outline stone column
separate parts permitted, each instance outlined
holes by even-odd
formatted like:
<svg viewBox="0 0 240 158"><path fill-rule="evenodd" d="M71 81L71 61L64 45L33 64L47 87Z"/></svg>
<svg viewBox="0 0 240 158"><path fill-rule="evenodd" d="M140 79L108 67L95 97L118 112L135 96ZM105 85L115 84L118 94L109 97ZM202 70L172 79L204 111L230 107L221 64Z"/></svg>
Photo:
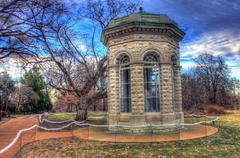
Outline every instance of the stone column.
<svg viewBox="0 0 240 158"><path fill-rule="evenodd" d="M181 79L180 67L181 68L179 65L177 65L173 67L174 82L174 86L175 92L174 91L175 97L175 113L177 121L182 122L183 122L183 117L184 115L182 111L182 96Z"/></svg>
<svg viewBox="0 0 240 158"><path fill-rule="evenodd" d="M109 67L108 72L108 77L109 75L108 82L108 124L111 125L117 125L118 123L118 115L120 111L120 107L119 96L120 92L119 87L119 68L116 66L111 66L113 67Z"/></svg>
<svg viewBox="0 0 240 158"><path fill-rule="evenodd" d="M134 63L130 65L131 69L131 97L132 113L130 121L133 124L140 125L138 124L143 124L145 123L144 110L144 85L143 68L143 64L138 64Z"/></svg>
<svg viewBox="0 0 240 158"><path fill-rule="evenodd" d="M172 89L173 91L172 85L173 87L172 78L172 65L169 63L162 63L160 66L161 70L160 74L161 80L160 82L161 86L160 94L161 102L160 100L161 114L162 122L165 123L173 122L175 119L175 115L173 109L173 96Z"/></svg>

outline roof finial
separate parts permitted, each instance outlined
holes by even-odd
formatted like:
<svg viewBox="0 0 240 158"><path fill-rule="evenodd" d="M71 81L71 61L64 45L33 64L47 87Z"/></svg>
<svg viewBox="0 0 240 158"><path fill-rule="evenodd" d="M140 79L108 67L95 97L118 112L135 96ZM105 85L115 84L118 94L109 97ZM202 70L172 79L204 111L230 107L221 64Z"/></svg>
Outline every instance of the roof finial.
<svg viewBox="0 0 240 158"><path fill-rule="evenodd" d="M139 12L142 13L143 11L143 7L141 5L139 8Z"/></svg>

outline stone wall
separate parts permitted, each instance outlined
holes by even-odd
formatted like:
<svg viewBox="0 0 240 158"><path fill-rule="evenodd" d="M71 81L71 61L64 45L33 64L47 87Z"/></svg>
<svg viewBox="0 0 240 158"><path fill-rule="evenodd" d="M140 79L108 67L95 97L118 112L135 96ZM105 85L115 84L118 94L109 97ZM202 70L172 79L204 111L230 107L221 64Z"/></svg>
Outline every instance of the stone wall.
<svg viewBox="0 0 240 158"><path fill-rule="evenodd" d="M131 35L115 38L110 39L108 43L108 60L109 64L108 71L109 76L108 87L108 94L109 116L108 120L110 125L123 124L139 125L148 122L158 123L167 122L165 123L173 122L177 120L182 120L182 108L181 89L180 70L179 61L174 64L171 59L173 55L179 60L179 55L178 53L179 49L178 42L168 37L163 35L141 34L131 34ZM159 64L160 66L160 112L148 113L144 112L144 88L143 65L143 58L145 53L150 52L148 51L153 51L159 54L160 58ZM119 97L120 93L119 86L119 66L117 62L117 58L123 53L127 54L130 58L131 82L131 89L132 113L120 113L120 106Z"/></svg>

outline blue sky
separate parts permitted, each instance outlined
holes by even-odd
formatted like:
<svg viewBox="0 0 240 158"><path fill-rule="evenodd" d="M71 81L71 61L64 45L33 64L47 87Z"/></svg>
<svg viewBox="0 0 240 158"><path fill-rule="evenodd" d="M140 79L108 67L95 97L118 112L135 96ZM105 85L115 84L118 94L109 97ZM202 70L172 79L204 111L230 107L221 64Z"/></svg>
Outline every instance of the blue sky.
<svg viewBox="0 0 240 158"><path fill-rule="evenodd" d="M210 53L214 55L220 55L224 57L232 72L232 75L240 79L240 0L143 0L143 8L145 12L153 13L166 14L179 25L179 27L185 31L186 35L180 45L181 63L183 70L194 66L194 63L192 59L203 53ZM16 78L19 78L23 72L19 73L21 68L17 66L16 61L13 61L5 66L9 73ZM76 23L74 27L81 33L86 32L91 33L93 29L89 26L91 22L81 19L80 24ZM81 3L84 1L72 0L65 0L66 4L71 8L73 15L78 15L74 8L78 8L76 4ZM99 43L99 48L100 52L105 52L107 49L103 49L103 45ZM80 42L79 44L79 48L84 50L87 46ZM100 38L101 32L97 32L99 38ZM96 39L98 43L99 39Z"/></svg>
<svg viewBox="0 0 240 158"><path fill-rule="evenodd" d="M181 43L181 47L180 51L181 55L181 66L185 69L194 65L192 58L196 57L202 53L209 53L215 55L220 55L224 57L232 72L232 75L240 79L240 0L144 0L143 7L145 12L156 13L161 13L166 14L172 19L186 32L186 36Z"/></svg>

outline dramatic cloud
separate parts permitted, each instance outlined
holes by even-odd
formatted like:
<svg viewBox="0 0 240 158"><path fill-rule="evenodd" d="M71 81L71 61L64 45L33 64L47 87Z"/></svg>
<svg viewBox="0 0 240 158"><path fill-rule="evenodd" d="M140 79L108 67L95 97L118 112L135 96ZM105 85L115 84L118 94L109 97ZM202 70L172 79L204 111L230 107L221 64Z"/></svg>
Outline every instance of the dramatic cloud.
<svg viewBox="0 0 240 158"><path fill-rule="evenodd" d="M158 0L160 1L144 0L144 7L147 12L148 11L167 14L181 25L187 25L189 29L194 29L198 30L205 31L205 29L209 30L228 29L228 28L233 29L239 29L240 25L239 21L240 17L240 0L197 0L199 1L191 0Z"/></svg>
<svg viewBox="0 0 240 158"><path fill-rule="evenodd" d="M161 13L166 14L179 24L179 25L186 33L185 37L181 44L181 64L183 68L186 68L194 66L192 59L203 53L208 53L218 56L216 55L224 56L227 63L232 70L234 76L238 77L240 79L240 23L240 0L197 0L199 1L191 0L163 0L159 1L145 0L144 5L145 11L150 12Z"/></svg>
<svg viewBox="0 0 240 158"><path fill-rule="evenodd" d="M221 55L227 57L233 57L237 59L240 59L240 44L239 46L240 40L240 34L234 34L233 32L229 31L221 31L217 32L208 32L201 35L197 40L186 42L182 45L182 50L181 48L182 56L183 58L190 57L196 57L201 54L204 53L209 53L216 56Z"/></svg>
<svg viewBox="0 0 240 158"><path fill-rule="evenodd" d="M181 56L181 63L182 67L186 69L194 66L194 61L193 63L192 58L195 58L201 54L206 53L213 54L211 55L218 56L222 56L225 58L226 62L231 69L232 71L233 76L240 78L240 43L240 34L234 34L230 31L221 31L219 32L208 32L204 34L197 39L193 41L186 42L182 44L180 52Z"/></svg>
<svg viewBox="0 0 240 158"><path fill-rule="evenodd" d="M25 69L24 71L21 66L21 62L19 60L12 58L14 59L9 60L5 60L3 65L2 63L0 66L0 72L5 72L7 71L10 76L10 78L11 76L13 80L20 80L21 76L22 78L24 73L25 73Z"/></svg>
<svg viewBox="0 0 240 158"><path fill-rule="evenodd" d="M181 43L181 64L184 69L195 66L192 59L203 53L207 53L224 56L227 63L232 70L232 74L240 79L240 0L170 0L144 0L143 7L145 12L167 14L172 19L178 23L179 27L185 31L186 35ZM91 21L83 18L80 19L76 18L72 22L76 30L78 30L79 34L86 35L84 34L92 35L93 29ZM74 18L78 14L77 10L81 4L86 2L88 0L64 0L72 12ZM97 36L96 41L99 43L96 47L97 51L103 54L107 53L105 47L100 42L101 32L97 31ZM89 48L87 43L79 43L78 47L80 51L85 51ZM11 70L11 75L17 74L18 69ZM9 63L7 70L14 69L9 66L14 66L14 63ZM82 36L78 36L78 39L82 40ZM0 68L0 70L4 68Z"/></svg>

